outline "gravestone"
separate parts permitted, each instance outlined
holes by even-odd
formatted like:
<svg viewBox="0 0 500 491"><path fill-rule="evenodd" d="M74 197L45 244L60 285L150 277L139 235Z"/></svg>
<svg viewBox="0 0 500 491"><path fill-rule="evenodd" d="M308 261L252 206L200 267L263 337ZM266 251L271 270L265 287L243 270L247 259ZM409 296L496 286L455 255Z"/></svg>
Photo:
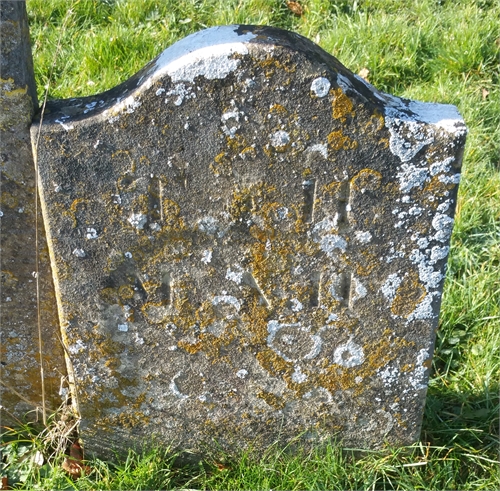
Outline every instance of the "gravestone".
<svg viewBox="0 0 500 491"><path fill-rule="evenodd" d="M32 419L41 418L41 409L45 406L46 412L57 409L61 402L59 394L61 379L66 374L64 356L58 333L59 325L48 252L42 218L39 208L37 218L35 174L30 138L30 127L37 103L25 2L1 0L0 5L0 149L0 261L1 265L0 320L2 339L0 354L1 379L0 392L2 406L7 412L2 411L3 422L15 418L22 419L28 414ZM43 343L40 350L40 336Z"/></svg>
<svg viewBox="0 0 500 491"><path fill-rule="evenodd" d="M257 447L297 438L316 443L333 437L352 447L377 447L385 443L408 444L418 439L436 330L466 128L455 107L404 100L379 92L309 40L293 33L268 27L223 26L196 33L173 45L121 86L92 97L50 102L44 117L38 153L41 192L65 342L69 354L73 399L82 418L80 432L89 450L101 453L110 448L157 440L196 450L215 440L225 449ZM32 128L35 140L39 125Z"/></svg>

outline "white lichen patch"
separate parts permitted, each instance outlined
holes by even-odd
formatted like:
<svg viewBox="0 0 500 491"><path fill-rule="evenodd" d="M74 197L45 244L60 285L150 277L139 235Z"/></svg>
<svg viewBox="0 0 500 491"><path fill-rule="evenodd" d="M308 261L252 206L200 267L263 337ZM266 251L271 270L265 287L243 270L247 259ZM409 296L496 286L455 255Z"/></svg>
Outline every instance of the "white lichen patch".
<svg viewBox="0 0 500 491"><path fill-rule="evenodd" d="M385 387L389 387L398 381L400 375L400 371L397 367L386 365L386 366L377 370L377 375L383 380Z"/></svg>
<svg viewBox="0 0 500 491"><path fill-rule="evenodd" d="M448 256L450 248L447 246L439 247L441 246L436 246L432 247L431 251L430 264L434 264L439 261L446 258Z"/></svg>
<svg viewBox="0 0 500 491"><path fill-rule="evenodd" d="M81 341L83 340L77 340L76 343L73 344L68 347L68 351L72 354L76 354L82 351L86 350L86 345Z"/></svg>
<svg viewBox="0 0 500 491"><path fill-rule="evenodd" d="M432 221L432 225L436 232L433 238L441 242L446 242L450 238L452 231L454 222L453 218L443 214L437 213L434 217Z"/></svg>
<svg viewBox="0 0 500 491"><path fill-rule="evenodd" d="M404 193L409 193L414 187L422 188L424 184L429 177L429 170L425 167L417 167L413 164L402 164L398 173L397 172L397 177L399 180L400 190Z"/></svg>
<svg viewBox="0 0 500 491"><path fill-rule="evenodd" d="M433 298L436 293L428 293L424 298L417 306L413 312L408 316L408 322L415 320L431 319L437 317L433 312L433 306L432 308Z"/></svg>
<svg viewBox="0 0 500 491"><path fill-rule="evenodd" d="M406 121L399 118L399 116L393 117L387 117L386 113L385 123L390 132L390 149L393 154L399 157L402 162L408 162L424 147L434 142L434 133L432 129L422 124L415 121Z"/></svg>
<svg viewBox="0 0 500 491"><path fill-rule="evenodd" d="M209 80L225 78L228 74L236 70L241 60L233 55L248 55L248 48L246 44L257 36L250 32L238 35L236 26L220 26L198 32L184 38L165 50L156 60L153 77L158 78L164 74L169 75L174 83L182 81L194 82L196 76L202 76Z"/></svg>
<svg viewBox="0 0 500 491"><path fill-rule="evenodd" d="M352 302L354 302L367 296L367 290L366 288L357 277L353 277L352 280L354 287L354 293L352 296Z"/></svg>
<svg viewBox="0 0 500 491"><path fill-rule="evenodd" d="M205 264L207 264L211 262L212 256L212 251L210 250L205 250L202 252L202 256L201 261Z"/></svg>
<svg viewBox="0 0 500 491"><path fill-rule="evenodd" d="M141 213L137 213L137 214L133 213L128 219L128 222L134 227L139 230L143 229L147 222L147 216Z"/></svg>
<svg viewBox="0 0 500 491"><path fill-rule="evenodd" d="M176 374L176 375L171 381L169 385L169 389L172 394L177 398L183 400L188 398L189 396L181 393L175 381L181 374L180 372Z"/></svg>
<svg viewBox="0 0 500 491"><path fill-rule="evenodd" d="M444 275L439 271L435 271L430 260L429 260L428 256L423 253L418 249L415 249L411 251L409 258L413 263L417 265L419 273L419 279L424 285L427 291L430 289L434 289L439 287L440 283L444 278Z"/></svg>
<svg viewBox="0 0 500 491"><path fill-rule="evenodd" d="M365 356L362 347L358 345L351 339L346 343L336 348L333 355L333 362L344 367L349 368L360 365L364 362Z"/></svg>
<svg viewBox="0 0 500 491"><path fill-rule="evenodd" d="M388 300L392 303L395 297L397 288L399 287L403 279L399 277L398 274L394 273L389 275L380 290L387 300Z"/></svg>
<svg viewBox="0 0 500 491"><path fill-rule="evenodd" d="M429 244L429 240L425 237L420 237L418 236L420 235L416 234L411 237L412 240L416 241L417 245L420 249L425 249L427 248Z"/></svg>
<svg viewBox="0 0 500 491"><path fill-rule="evenodd" d="M434 162L434 163L430 165L429 170L431 176L434 176L440 173L449 173L451 169L451 164L454 162L455 158L453 157L449 157L443 161Z"/></svg>
<svg viewBox="0 0 500 491"><path fill-rule="evenodd" d="M212 301L213 305L217 305L223 303L233 306L238 312L241 308L241 304L239 300L235 297L231 295L222 294L224 295L215 296Z"/></svg>
<svg viewBox="0 0 500 491"><path fill-rule="evenodd" d="M337 224L335 220L327 216L326 218L316 223L312 231L313 239L317 242L319 241L320 237L324 232L328 232L337 231ZM310 181L305 181L302 186L309 184Z"/></svg>
<svg viewBox="0 0 500 491"><path fill-rule="evenodd" d="M425 382L425 375L426 369L424 363L430 356L429 351L425 349L421 349L418 354L417 357L415 369L412 373L410 379L410 383L415 390L420 390L428 388Z"/></svg>
<svg viewBox="0 0 500 491"><path fill-rule="evenodd" d="M287 218L288 216L289 211L287 207L281 207L276 210L276 214L278 218L278 219L283 220Z"/></svg>
<svg viewBox="0 0 500 491"><path fill-rule="evenodd" d="M301 371L301 367L296 365L295 370L292 374L292 381L296 383L303 383L307 381L307 375Z"/></svg>
<svg viewBox="0 0 500 491"><path fill-rule="evenodd" d="M176 96L174 101L174 105L179 106L186 100L196 98L196 94L193 90L191 86L187 86L183 83L179 83L172 89L167 92L166 93L167 98L165 99L165 103L168 103L169 97Z"/></svg>
<svg viewBox="0 0 500 491"><path fill-rule="evenodd" d="M423 208L415 205L416 206L412 206L408 211L408 214L412 216L420 216L423 212L424 211Z"/></svg>
<svg viewBox="0 0 500 491"><path fill-rule="evenodd" d="M311 91L316 97L321 98L325 97L329 92L331 86L331 82L327 78L323 77L318 77L312 81L311 86Z"/></svg>
<svg viewBox="0 0 500 491"><path fill-rule="evenodd" d="M238 130L240 129L241 125L239 124L240 120L240 116L244 116L244 113L236 108L233 108L232 110L224 112L221 116L221 121L223 125L222 128L223 132L232 139L234 138Z"/></svg>
<svg viewBox="0 0 500 491"><path fill-rule="evenodd" d="M297 312L301 311L303 309L303 305L298 299L294 298L290 300L290 301L292 305L291 306L292 311Z"/></svg>
<svg viewBox="0 0 500 491"><path fill-rule="evenodd" d="M321 238L320 245L321 249L329 256L333 256L335 250L339 250L342 252L346 252L347 244L346 240L338 235L333 234L329 234Z"/></svg>
<svg viewBox="0 0 500 491"><path fill-rule="evenodd" d="M328 326L326 326L321 329L320 330L318 334L310 336L313 342L313 345L309 353L308 353L304 356L304 360L308 360L313 359L319 355L321 351L322 347L322 342L321 333L323 330L328 328Z"/></svg>
<svg viewBox="0 0 500 491"><path fill-rule="evenodd" d="M461 179L461 175L460 173L456 173L456 174L450 176L444 175L440 175L438 178L439 181L445 184L459 184Z"/></svg>
<svg viewBox="0 0 500 491"><path fill-rule="evenodd" d="M267 325L267 329L268 333L267 342L268 347L274 351L286 361L290 362L295 360L293 360L274 345L274 341L280 330L287 328L291 329L294 333L305 332L300 323L281 323L276 320L270 320ZM287 334L280 340L285 344L291 346L296 342L296 336L291 334Z"/></svg>
<svg viewBox="0 0 500 491"><path fill-rule="evenodd" d="M279 130L269 136L271 145L275 148L280 149L286 147L290 141L290 136L286 131L280 130Z"/></svg>
<svg viewBox="0 0 500 491"><path fill-rule="evenodd" d="M221 230L220 224L218 220L211 216L206 216L198 221L197 225L199 230L205 234L220 237L224 236L224 230Z"/></svg>
<svg viewBox="0 0 500 491"><path fill-rule="evenodd" d="M320 153L326 160L328 157L328 148L327 144L315 144L308 147L307 146L307 151L310 152L316 152Z"/></svg>
<svg viewBox="0 0 500 491"><path fill-rule="evenodd" d="M234 110L227 111L221 115L221 121L224 123L231 119L233 119L237 122L239 122L240 118L240 111L236 109L232 109Z"/></svg>
<svg viewBox="0 0 500 491"><path fill-rule="evenodd" d="M243 270L240 268L238 268L238 271L232 271L229 267L226 272L226 274L225 278L230 280L239 285L242 283L243 277Z"/></svg>
<svg viewBox="0 0 500 491"><path fill-rule="evenodd" d="M118 104L119 105L114 106L113 111L124 111L129 114L133 113L136 109L142 105L140 101L135 99L135 97L131 95Z"/></svg>
<svg viewBox="0 0 500 491"><path fill-rule="evenodd" d="M95 228L87 228L86 231L86 238L89 239L94 239L98 238L98 234Z"/></svg>
<svg viewBox="0 0 500 491"><path fill-rule="evenodd" d="M359 243L366 244L370 242L372 238L372 234L370 232L366 231L355 231L354 234L355 238Z"/></svg>
<svg viewBox="0 0 500 491"><path fill-rule="evenodd" d="M236 372L236 376L241 379L245 379L247 377L248 373L249 372L245 369L241 369Z"/></svg>
<svg viewBox="0 0 500 491"><path fill-rule="evenodd" d="M86 254L84 250L80 248L75 248L72 252L73 255L79 258L83 258L86 257Z"/></svg>
<svg viewBox="0 0 500 491"><path fill-rule="evenodd" d="M124 318L128 320L132 318L133 314L133 308L129 305L125 305L123 306Z"/></svg>

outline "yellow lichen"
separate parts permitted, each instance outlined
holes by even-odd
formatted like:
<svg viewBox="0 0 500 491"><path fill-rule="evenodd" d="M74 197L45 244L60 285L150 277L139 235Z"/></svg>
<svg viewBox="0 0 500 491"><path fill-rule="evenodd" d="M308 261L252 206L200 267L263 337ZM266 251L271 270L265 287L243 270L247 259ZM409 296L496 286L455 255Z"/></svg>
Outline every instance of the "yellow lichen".
<svg viewBox="0 0 500 491"><path fill-rule="evenodd" d="M351 150L357 148L357 141L352 139L348 136L344 135L341 130L337 130L330 133L327 137L328 145L330 149L334 151L345 150Z"/></svg>
<svg viewBox="0 0 500 491"><path fill-rule="evenodd" d="M384 115L377 110L375 110L373 114L370 117L370 118L365 125L365 131L370 134L372 134L383 129L385 126L385 120Z"/></svg>
<svg viewBox="0 0 500 491"><path fill-rule="evenodd" d="M275 73L276 69L283 70L288 73L292 73L296 71L296 64L291 61L290 59L286 59L283 61L278 60L271 55L269 55L266 59L257 61L257 65L263 68L265 72L265 76L268 78L272 77Z"/></svg>
<svg viewBox="0 0 500 491"><path fill-rule="evenodd" d="M162 206L164 221L164 226L167 231L179 231L185 229L185 224L184 220L181 215L181 210L179 205L175 202L167 198L162 201Z"/></svg>
<svg viewBox="0 0 500 491"><path fill-rule="evenodd" d="M258 398L264 400L267 404L275 409L279 410L284 408L286 404L283 398L271 392L266 391L259 389L256 394Z"/></svg>
<svg viewBox="0 0 500 491"><path fill-rule="evenodd" d="M191 354L195 354L201 350L203 346L201 342L191 343L182 340L178 342L178 347L184 349L187 353Z"/></svg>
<svg viewBox="0 0 500 491"><path fill-rule="evenodd" d="M396 291L396 294L391 306L391 310L393 314L407 318L415 309L419 303L423 300L426 295L426 291L419 281L418 273L414 272L409 272L403 279Z"/></svg>
<svg viewBox="0 0 500 491"><path fill-rule="evenodd" d="M279 114L284 115L288 113L287 109L283 106L279 104L275 104L271 106L269 110L270 114Z"/></svg>
<svg viewBox="0 0 500 491"><path fill-rule="evenodd" d="M339 119L343 123L345 123L348 116L354 117L355 115L353 103L341 89L339 88L330 90L330 92L333 96L332 105L332 115L334 119Z"/></svg>
<svg viewBox="0 0 500 491"><path fill-rule="evenodd" d="M374 191L379 189L382 181L382 176L380 172L367 168L360 170L351 180L352 189L357 191L370 190Z"/></svg>
<svg viewBox="0 0 500 491"><path fill-rule="evenodd" d="M414 345L403 338L391 338L391 329L385 329L378 343L374 344L370 342L370 344L362 347L367 357L361 365L349 368L345 368L335 364L331 364L321 373L317 375L312 375L316 380L318 384L333 393L338 390L353 390L355 394L361 394L365 388L366 382L357 384L356 379L363 380L375 376L377 370L385 366L391 361L397 358L402 348Z"/></svg>
<svg viewBox="0 0 500 491"><path fill-rule="evenodd" d="M119 150L117 151L112 153L112 158L116 158L121 157L123 154L127 157L130 162L130 172L134 173L136 170L136 166L135 162L130 154L131 153L127 150Z"/></svg>

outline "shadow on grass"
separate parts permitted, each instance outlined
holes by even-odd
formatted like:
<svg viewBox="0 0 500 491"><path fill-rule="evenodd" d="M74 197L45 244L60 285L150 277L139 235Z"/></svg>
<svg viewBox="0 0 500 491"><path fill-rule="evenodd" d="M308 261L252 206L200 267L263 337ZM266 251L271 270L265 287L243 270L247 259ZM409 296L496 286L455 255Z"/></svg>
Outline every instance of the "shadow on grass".
<svg viewBox="0 0 500 491"><path fill-rule="evenodd" d="M465 392L457 392L441 387L431 386L428 391L421 437L421 441L428 442L434 446L458 446L485 454L489 454L493 458L498 458L499 438L499 419L500 399L499 394L500 386L498 382L492 385L484 388L484 392L479 394L473 394Z"/></svg>

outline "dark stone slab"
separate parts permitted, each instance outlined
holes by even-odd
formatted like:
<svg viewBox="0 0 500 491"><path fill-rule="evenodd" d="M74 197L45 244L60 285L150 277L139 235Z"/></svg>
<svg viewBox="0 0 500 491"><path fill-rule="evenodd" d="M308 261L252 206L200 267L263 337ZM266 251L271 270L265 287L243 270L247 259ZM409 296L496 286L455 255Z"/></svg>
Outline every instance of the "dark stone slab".
<svg viewBox="0 0 500 491"><path fill-rule="evenodd" d="M1 382L0 393L3 408L2 415L4 423L11 417L23 419L28 412L31 418L41 419L41 414L34 410L45 406L46 412L57 409L61 402L59 391L61 378L66 372L62 346L58 338L59 325L52 277L42 217L39 209L37 225L35 172L30 139L30 128L37 101L25 2L1 0L0 5L0 199L0 254L1 276L0 301L0 321L2 340L0 351ZM36 275L37 271L39 284L39 304L37 307ZM42 360L40 360L39 323L42 340ZM36 236L38 226L38 259Z"/></svg>
<svg viewBox="0 0 500 491"><path fill-rule="evenodd" d="M156 439L199 450L213 439L227 449L290 441L299 434L312 443L334 436L350 446L376 447L385 442L404 445L418 439L437 322L466 128L455 107L399 99L377 91L307 39L287 31L249 26L225 26L199 32L175 44L122 85L95 97L52 102L44 119L38 157L45 219L48 227L65 340L71 359L74 397L82 418L81 433L89 449L97 451Z"/></svg>

